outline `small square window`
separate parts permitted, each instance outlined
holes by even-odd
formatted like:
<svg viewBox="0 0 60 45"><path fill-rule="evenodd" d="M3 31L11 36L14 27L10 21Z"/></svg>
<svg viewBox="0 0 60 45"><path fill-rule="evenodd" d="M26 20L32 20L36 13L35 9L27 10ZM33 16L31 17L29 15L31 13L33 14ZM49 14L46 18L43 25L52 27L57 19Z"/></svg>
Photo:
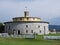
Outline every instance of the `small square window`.
<svg viewBox="0 0 60 45"><path fill-rule="evenodd" d="M41 29L40 32L41 34Z"/></svg>
<svg viewBox="0 0 60 45"><path fill-rule="evenodd" d="M33 33L33 30L31 30L31 33Z"/></svg>
<svg viewBox="0 0 60 45"><path fill-rule="evenodd" d="M28 30L26 30L26 33L28 33Z"/></svg>
<svg viewBox="0 0 60 45"><path fill-rule="evenodd" d="M28 28L28 25L25 26Z"/></svg>
<svg viewBox="0 0 60 45"><path fill-rule="evenodd" d="M22 18L19 19L22 20Z"/></svg>
<svg viewBox="0 0 60 45"><path fill-rule="evenodd" d="M35 20L35 18L32 19Z"/></svg>
<svg viewBox="0 0 60 45"><path fill-rule="evenodd" d="M39 24L38 27L39 28L40 28Z"/></svg>
<svg viewBox="0 0 60 45"><path fill-rule="evenodd" d="M29 19L28 17L27 20Z"/></svg>

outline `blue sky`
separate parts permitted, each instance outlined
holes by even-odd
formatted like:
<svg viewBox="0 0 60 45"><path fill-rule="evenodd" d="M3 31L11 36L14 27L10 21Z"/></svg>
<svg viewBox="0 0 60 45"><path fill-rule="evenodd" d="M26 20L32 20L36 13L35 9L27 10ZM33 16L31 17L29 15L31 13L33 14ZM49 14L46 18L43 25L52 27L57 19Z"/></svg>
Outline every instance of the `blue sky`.
<svg viewBox="0 0 60 45"><path fill-rule="evenodd" d="M30 16L36 17L40 17L42 20L51 22L51 21L53 18L60 17L60 0L0 0L0 22L2 22L11 21L13 17L25 16L24 15L25 6L27 6L30 13Z"/></svg>

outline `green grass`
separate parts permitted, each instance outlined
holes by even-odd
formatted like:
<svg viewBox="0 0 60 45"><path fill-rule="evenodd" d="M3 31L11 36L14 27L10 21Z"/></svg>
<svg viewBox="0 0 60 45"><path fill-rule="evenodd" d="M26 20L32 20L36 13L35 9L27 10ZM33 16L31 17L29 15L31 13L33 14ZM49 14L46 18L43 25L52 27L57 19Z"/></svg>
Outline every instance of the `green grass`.
<svg viewBox="0 0 60 45"><path fill-rule="evenodd" d="M36 38L34 39L27 39L15 38L0 38L0 45L60 45L60 40L44 40L42 36L36 36Z"/></svg>
<svg viewBox="0 0 60 45"><path fill-rule="evenodd" d="M60 36L60 34L58 33L56 34L50 34L47 36Z"/></svg>

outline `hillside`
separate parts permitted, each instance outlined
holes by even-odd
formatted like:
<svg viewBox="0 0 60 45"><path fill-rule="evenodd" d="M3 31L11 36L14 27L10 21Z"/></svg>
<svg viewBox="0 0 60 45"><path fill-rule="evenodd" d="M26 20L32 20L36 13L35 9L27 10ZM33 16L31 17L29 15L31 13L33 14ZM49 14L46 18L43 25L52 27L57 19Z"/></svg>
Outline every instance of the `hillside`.
<svg viewBox="0 0 60 45"><path fill-rule="evenodd" d="M60 31L60 25L49 25L49 30L56 29L56 31Z"/></svg>

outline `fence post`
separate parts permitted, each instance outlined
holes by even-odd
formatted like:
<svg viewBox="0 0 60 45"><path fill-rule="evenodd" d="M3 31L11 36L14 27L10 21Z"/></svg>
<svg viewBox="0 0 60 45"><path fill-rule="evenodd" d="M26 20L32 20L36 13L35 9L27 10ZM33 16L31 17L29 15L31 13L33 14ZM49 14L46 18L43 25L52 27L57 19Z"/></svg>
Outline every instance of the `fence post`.
<svg viewBox="0 0 60 45"><path fill-rule="evenodd" d="M34 40L36 37L36 33L34 31Z"/></svg>

